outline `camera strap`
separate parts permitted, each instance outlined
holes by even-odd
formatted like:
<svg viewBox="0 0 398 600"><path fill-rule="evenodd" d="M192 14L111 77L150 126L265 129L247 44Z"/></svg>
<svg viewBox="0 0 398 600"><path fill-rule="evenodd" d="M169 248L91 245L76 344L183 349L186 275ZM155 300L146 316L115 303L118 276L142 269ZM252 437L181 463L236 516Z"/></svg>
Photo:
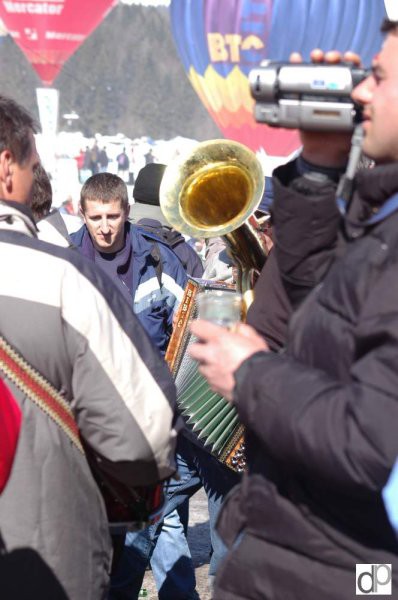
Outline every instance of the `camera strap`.
<svg viewBox="0 0 398 600"><path fill-rule="evenodd" d="M340 180L336 194L337 205L342 215L345 215L347 207L352 197L354 186L354 181L358 165L362 155L362 144L364 135L362 125L359 124L355 127L351 143L351 148L346 171Z"/></svg>

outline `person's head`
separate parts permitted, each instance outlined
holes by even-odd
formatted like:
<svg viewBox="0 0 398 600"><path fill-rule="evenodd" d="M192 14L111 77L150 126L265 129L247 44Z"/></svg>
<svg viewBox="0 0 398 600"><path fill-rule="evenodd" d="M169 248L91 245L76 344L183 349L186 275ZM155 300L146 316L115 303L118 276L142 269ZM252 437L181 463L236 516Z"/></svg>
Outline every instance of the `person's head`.
<svg viewBox="0 0 398 600"><path fill-rule="evenodd" d="M121 178L111 173L99 173L90 177L83 185L80 198L80 211L95 248L101 252L108 253L116 252L123 247L125 239L125 226L128 216L129 208L127 187Z"/></svg>
<svg viewBox="0 0 398 600"><path fill-rule="evenodd" d="M0 195L3 200L10 200L29 205L34 178L34 170L39 161L35 143L34 134L37 129L35 122L27 111L10 98L0 95Z"/></svg>
<svg viewBox="0 0 398 600"><path fill-rule="evenodd" d="M132 206L130 212L130 218L136 224L140 219L154 219L159 221L164 225L168 225L160 209L159 192L161 183L166 165L158 163L149 163L142 168L139 172L136 179L133 191L134 204Z"/></svg>
<svg viewBox="0 0 398 600"><path fill-rule="evenodd" d="M47 173L40 163L34 168L34 178L32 190L31 202L30 206L35 220L36 222L44 218L50 211L52 203L52 188L50 180Z"/></svg>
<svg viewBox="0 0 398 600"><path fill-rule="evenodd" d="M355 88L352 95L353 99L364 107L363 113L364 117L363 127L365 136L363 147L363 152L377 163L384 163L398 160L398 22L385 21L382 30L387 36L380 52L373 60L372 69L372 74Z"/></svg>

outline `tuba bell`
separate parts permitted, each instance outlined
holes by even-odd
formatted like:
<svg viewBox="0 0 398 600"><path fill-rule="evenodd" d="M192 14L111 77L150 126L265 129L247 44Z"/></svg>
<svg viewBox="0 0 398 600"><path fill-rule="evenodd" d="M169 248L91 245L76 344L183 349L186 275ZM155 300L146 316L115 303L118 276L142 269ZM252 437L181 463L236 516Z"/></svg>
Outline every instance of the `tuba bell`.
<svg viewBox="0 0 398 600"><path fill-rule="evenodd" d="M180 232L191 237L206 238L222 236L226 240L232 259L238 268L237 289L243 293L246 307L251 303L255 280L262 268L268 254L268 246L266 237L261 231L261 224L254 216L254 212L260 203L264 189L264 174L260 163L254 153L245 146L235 141L221 139L200 143L189 153L179 157L167 166L162 179L159 196L161 209L168 223Z"/></svg>

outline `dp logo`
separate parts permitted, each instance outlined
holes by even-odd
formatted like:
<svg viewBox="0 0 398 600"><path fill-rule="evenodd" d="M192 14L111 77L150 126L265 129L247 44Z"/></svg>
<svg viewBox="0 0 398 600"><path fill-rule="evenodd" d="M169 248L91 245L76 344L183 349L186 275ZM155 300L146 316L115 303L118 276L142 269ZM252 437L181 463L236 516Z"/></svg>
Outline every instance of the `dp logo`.
<svg viewBox="0 0 398 600"><path fill-rule="evenodd" d="M391 582L392 578L392 569L391 564L356 564L356 595L392 595L392 586Z"/></svg>

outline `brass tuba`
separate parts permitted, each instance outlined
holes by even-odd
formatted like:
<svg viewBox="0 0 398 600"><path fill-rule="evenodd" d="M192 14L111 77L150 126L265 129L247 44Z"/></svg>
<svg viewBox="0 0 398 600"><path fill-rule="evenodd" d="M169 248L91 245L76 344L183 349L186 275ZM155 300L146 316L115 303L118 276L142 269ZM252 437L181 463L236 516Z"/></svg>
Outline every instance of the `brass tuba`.
<svg viewBox="0 0 398 600"><path fill-rule="evenodd" d="M237 287L244 295L247 308L252 300L252 291L256 277L261 270L268 253L268 248L265 236L261 234L260 225L253 215L261 200L264 189L264 174L260 163L254 153L245 146L235 141L219 139L198 144L191 152L172 161L165 170L160 187L160 207L168 223L181 233L198 238L208 238L222 236L226 239L231 256L238 268Z"/></svg>

